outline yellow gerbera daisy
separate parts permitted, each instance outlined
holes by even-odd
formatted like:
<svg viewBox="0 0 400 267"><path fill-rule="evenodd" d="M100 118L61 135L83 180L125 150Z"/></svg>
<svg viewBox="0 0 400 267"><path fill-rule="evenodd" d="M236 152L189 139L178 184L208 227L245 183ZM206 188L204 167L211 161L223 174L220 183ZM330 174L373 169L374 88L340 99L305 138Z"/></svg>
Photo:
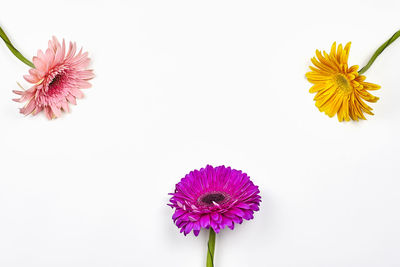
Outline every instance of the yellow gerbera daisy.
<svg viewBox="0 0 400 267"><path fill-rule="evenodd" d="M381 86L371 83L365 82L366 77L358 74L358 65L349 67L347 62L351 43L350 42L343 48L341 43L336 49L336 41L332 46L330 54L323 51L323 55L319 50L316 50L316 57L312 57L311 61L316 67L310 66L311 71L306 74L308 81L314 84L310 89L310 93L316 93L314 99L318 108L321 112L325 112L328 116L333 117L336 113L339 121L350 120L366 119L363 114L364 112L373 116L372 108L365 104L364 100L370 102L376 102L379 98L370 94L367 90L377 90Z"/></svg>

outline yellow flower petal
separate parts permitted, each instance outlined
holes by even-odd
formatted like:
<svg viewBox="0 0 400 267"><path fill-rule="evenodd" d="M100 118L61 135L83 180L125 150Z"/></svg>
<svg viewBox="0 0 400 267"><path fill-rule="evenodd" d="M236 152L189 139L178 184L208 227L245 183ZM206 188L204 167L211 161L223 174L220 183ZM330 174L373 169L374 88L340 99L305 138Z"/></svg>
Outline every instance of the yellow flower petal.
<svg viewBox="0 0 400 267"><path fill-rule="evenodd" d="M358 74L358 65L348 67L348 60L351 43L348 43L343 47L342 43L337 46L334 41L329 54L323 51L316 50L316 56L310 60L314 66L310 66L310 72L306 73L306 77L313 85L309 90L310 93L316 93L314 98L316 106L323 112L332 117L336 114L339 121L344 121L365 119L364 113L372 115L372 108L366 105L364 101L375 102L380 98L374 96L367 91L372 90L378 90L381 86L371 83L365 82L366 77Z"/></svg>

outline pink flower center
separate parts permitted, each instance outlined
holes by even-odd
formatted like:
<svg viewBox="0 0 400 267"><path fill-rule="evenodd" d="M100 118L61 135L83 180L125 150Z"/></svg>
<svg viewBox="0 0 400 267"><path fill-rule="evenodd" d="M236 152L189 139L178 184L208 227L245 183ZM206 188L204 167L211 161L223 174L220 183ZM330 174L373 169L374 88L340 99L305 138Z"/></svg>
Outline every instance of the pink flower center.
<svg viewBox="0 0 400 267"><path fill-rule="evenodd" d="M219 204L225 202L228 198L229 197L225 194L221 192L209 192L203 195L198 198L198 203L202 205L209 206L214 204L214 202Z"/></svg>
<svg viewBox="0 0 400 267"><path fill-rule="evenodd" d="M60 81L61 77L61 74L57 74L49 84L49 90L53 89L52 88L57 86Z"/></svg>
<svg viewBox="0 0 400 267"><path fill-rule="evenodd" d="M64 72L60 72L58 73L57 73L48 85L47 88L48 88L47 93L48 96L54 96L58 95L63 92L63 91L65 88L67 77L66 73Z"/></svg>
<svg viewBox="0 0 400 267"><path fill-rule="evenodd" d="M59 88L62 84L63 77L62 76L64 75L60 74L57 74L52 80L49 84L48 86L48 90L50 91L54 91L52 90Z"/></svg>

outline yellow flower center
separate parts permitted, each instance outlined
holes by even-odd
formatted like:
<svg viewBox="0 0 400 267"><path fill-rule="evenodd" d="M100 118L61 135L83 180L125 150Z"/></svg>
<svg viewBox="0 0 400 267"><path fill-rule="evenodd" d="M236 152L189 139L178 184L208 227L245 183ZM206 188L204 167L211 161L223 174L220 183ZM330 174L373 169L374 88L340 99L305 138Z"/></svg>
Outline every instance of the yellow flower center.
<svg viewBox="0 0 400 267"><path fill-rule="evenodd" d="M338 89L344 93L350 94L353 90L353 88L350 83L346 76L345 76L342 74L338 74L334 76L333 80L336 84Z"/></svg>

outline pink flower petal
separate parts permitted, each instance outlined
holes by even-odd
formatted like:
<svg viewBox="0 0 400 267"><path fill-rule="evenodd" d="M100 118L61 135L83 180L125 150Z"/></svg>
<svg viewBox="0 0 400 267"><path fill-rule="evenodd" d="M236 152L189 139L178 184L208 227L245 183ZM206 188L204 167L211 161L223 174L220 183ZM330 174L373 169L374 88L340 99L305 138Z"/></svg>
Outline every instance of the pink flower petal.
<svg viewBox="0 0 400 267"><path fill-rule="evenodd" d="M23 114L30 114L35 115L43 110L49 120L61 116L62 112L69 112L69 104L76 104L76 99L85 97L81 90L92 86L88 81L94 77L93 70L87 68L90 61L87 52L82 52L82 48L76 55L76 44L70 41L68 52L66 53L65 39L60 43L55 36L48 43L48 47L45 52L38 50L37 56L33 57L33 63L35 68L29 70L29 75L24 76L26 81L34 85L26 91L15 90L14 93L21 97L13 100L19 102L29 102L26 106L20 109Z"/></svg>

